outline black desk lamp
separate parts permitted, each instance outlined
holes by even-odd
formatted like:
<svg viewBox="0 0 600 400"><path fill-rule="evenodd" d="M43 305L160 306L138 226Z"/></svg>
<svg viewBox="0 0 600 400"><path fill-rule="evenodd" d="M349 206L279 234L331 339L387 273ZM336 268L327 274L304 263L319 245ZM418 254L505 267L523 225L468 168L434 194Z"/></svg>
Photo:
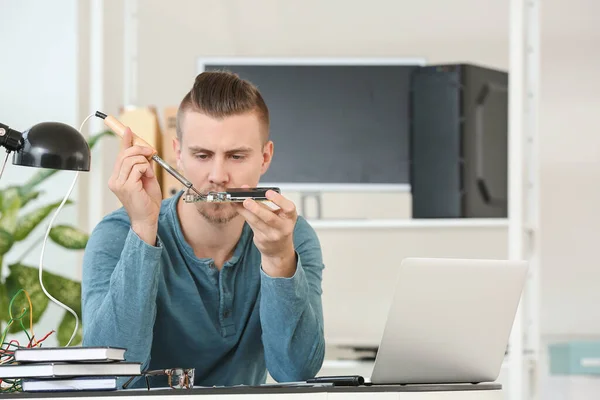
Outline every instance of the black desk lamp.
<svg viewBox="0 0 600 400"><path fill-rule="evenodd" d="M54 214L48 225L42 246L39 265L39 282L46 296L56 304L68 311L74 316L76 321L75 328L67 346L73 341L78 329L79 319L74 310L57 300L47 292L42 280L43 258L46 244L54 220L68 199L74 187L80 171L89 171L91 162L90 148L86 140L80 132L67 124L56 122L44 122L35 125L22 133L0 123L0 145L6 149L7 155L0 172L0 177L2 176L6 162L10 153L14 151L13 165L63 170L73 170L77 172L69 190ZM90 115L81 126L90 118Z"/></svg>
<svg viewBox="0 0 600 400"><path fill-rule="evenodd" d="M22 133L0 123L0 145L6 148L7 153L14 152L13 163L15 165L64 170L89 171L91 160L89 145L81 133L74 128L66 124L57 122L44 122L35 125Z"/></svg>

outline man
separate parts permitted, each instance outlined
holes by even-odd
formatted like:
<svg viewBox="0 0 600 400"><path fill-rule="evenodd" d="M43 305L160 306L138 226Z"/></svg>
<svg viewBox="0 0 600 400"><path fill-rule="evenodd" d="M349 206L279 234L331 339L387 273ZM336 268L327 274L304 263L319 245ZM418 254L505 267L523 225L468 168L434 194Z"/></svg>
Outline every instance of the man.
<svg viewBox="0 0 600 400"><path fill-rule="evenodd" d="M123 139L123 148L116 161L109 186L124 206L105 217L92 232L84 254L82 292L84 346L114 346L127 348L126 361L143 362L142 369L195 368L195 385L253 385L265 382L267 370L276 381L304 380L317 374L324 358L324 334L321 298L322 256L318 238L307 222L297 215L294 204L281 194L269 190L267 197L280 208L275 211L252 200L240 204L184 203L180 193L164 201L148 157L153 153L151 149L132 145L132 135L129 129ZM177 136L174 146L180 171L200 192L221 191L229 187L258 186L260 178L268 169L273 156L273 143L269 139L269 115L267 107L256 87L229 72L205 72L197 76L193 87L180 104L177 119Z"/></svg>

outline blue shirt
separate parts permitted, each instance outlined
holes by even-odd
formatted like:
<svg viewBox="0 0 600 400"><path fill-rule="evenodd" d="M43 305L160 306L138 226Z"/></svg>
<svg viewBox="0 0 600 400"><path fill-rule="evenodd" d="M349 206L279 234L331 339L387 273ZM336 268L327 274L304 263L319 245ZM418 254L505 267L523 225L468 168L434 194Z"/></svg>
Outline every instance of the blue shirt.
<svg viewBox="0 0 600 400"><path fill-rule="evenodd" d="M126 361L142 362L142 369L195 368L195 386L254 384L265 383L267 370L276 381L299 381L315 376L321 367L324 355L324 334L321 295L321 285L323 265L320 244L316 234L304 218L298 217L293 236L298 261L295 274L290 278L272 278L261 269L261 254L253 243L253 232L246 223L233 255L218 271L212 259L196 257L191 247L184 239L176 209L181 193L162 201L159 218L157 243L154 247L142 240L131 228L128 214L121 208L107 215L93 230L84 253L82 288L83 346L107 346L126 347ZM144 383L139 378L134 387Z"/></svg>

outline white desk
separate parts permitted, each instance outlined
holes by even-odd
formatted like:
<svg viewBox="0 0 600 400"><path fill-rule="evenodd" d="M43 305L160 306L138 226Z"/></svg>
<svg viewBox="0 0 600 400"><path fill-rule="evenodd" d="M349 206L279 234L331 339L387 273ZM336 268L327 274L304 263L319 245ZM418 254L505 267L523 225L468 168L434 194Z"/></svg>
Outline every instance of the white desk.
<svg viewBox="0 0 600 400"><path fill-rule="evenodd" d="M318 400L359 400L363 399L400 400L503 400L501 385L495 384L479 384L477 385L426 385L390 386L334 387L262 388L251 387L215 388L199 388L191 390L159 390L145 391L133 390L110 392L93 392L51 393L37 394L29 393L3 394L2 398L28 398L60 400L87 400L95 398L102 400L156 399L175 400L251 400L266 399L299 400L303 399Z"/></svg>

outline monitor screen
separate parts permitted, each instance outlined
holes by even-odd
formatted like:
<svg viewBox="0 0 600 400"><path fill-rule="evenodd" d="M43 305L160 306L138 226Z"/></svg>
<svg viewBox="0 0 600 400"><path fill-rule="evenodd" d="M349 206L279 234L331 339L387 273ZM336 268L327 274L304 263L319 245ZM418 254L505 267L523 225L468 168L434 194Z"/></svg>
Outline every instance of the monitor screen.
<svg viewBox="0 0 600 400"><path fill-rule="evenodd" d="M261 183L278 184L409 184L409 113L410 75L418 64L376 65L319 65L284 63L259 64L236 59L235 63L203 61L199 63L199 70L225 70L233 72L257 86L265 100L270 112L270 136L274 143L274 157L270 168L263 177Z"/></svg>

